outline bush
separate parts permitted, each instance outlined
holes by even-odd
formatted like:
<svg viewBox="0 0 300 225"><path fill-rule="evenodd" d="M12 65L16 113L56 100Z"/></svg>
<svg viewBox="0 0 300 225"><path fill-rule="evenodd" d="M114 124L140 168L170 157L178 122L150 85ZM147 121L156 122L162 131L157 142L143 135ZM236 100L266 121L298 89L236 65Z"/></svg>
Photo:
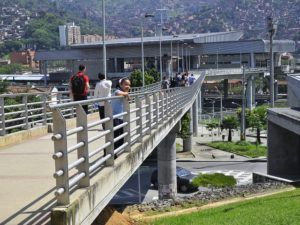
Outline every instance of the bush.
<svg viewBox="0 0 300 225"><path fill-rule="evenodd" d="M192 185L195 187L203 186L206 187L229 187L236 185L236 179L232 176L227 176L223 174L219 173L215 173L213 174L201 174L194 178L192 182Z"/></svg>

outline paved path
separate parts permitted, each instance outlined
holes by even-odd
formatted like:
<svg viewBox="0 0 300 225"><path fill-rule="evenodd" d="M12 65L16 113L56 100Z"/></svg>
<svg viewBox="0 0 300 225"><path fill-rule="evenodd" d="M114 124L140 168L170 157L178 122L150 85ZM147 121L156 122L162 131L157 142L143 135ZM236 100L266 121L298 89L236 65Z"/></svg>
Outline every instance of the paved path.
<svg viewBox="0 0 300 225"><path fill-rule="evenodd" d="M27 141L21 144L16 145L0 149L0 178L1 182L0 191L0 197L1 201L0 208L0 224L7 224L11 225L24 224L48 224L49 220L49 215L52 207L55 206L54 192L55 186L55 180L52 176L55 170L54 163L52 157L54 146L51 140L52 133L49 135L32 140ZM100 133L97 129L89 131L90 137ZM100 145L103 140L96 141L90 146L95 148ZM75 134L69 138L70 144L75 143L76 139ZM69 156L70 161L71 160L76 158L77 154L76 151Z"/></svg>
<svg viewBox="0 0 300 225"><path fill-rule="evenodd" d="M0 194L1 203L0 206L0 224L7 224L11 225L24 224L49 224L49 217L51 209L56 203L54 198L55 180L52 175L55 171L54 162L52 158L53 150L53 143L50 139L53 134L50 134L33 140L29 140L21 144L7 147L0 149L0 181L1 179ZM234 159L230 159L230 153L226 153L222 151L211 149L207 151L207 147L196 144L197 140L204 141L204 137L195 138L193 149L193 160L204 160L208 161L219 160L246 160L236 155ZM96 141L90 145L90 148L95 148L103 143L103 139ZM98 129L89 130L89 136L93 136L100 133ZM69 138L69 144L75 143L76 139L75 134ZM70 161L76 157L76 151L70 155ZM129 189L130 195L138 193ZM240 172L232 172L232 174L237 174ZM216 158L212 159L212 153ZM242 176L246 175L240 174L242 183Z"/></svg>

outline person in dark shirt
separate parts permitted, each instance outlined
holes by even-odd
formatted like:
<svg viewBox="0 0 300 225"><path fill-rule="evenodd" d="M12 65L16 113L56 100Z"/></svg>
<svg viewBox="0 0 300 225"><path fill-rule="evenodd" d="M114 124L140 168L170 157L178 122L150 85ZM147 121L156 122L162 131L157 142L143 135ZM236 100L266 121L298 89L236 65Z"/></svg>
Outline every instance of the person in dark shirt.
<svg viewBox="0 0 300 225"><path fill-rule="evenodd" d="M88 75L85 74L86 67L83 65L79 65L79 70L76 74L71 76L70 81L70 93L73 98L74 101L78 101L87 100L87 96L89 91L90 86L89 83L89 79ZM83 92L81 93L76 93L75 94L74 89L72 86L73 81L75 77L76 76L82 76L84 82L83 86L84 84ZM84 110L88 115L88 105L84 105L82 106Z"/></svg>

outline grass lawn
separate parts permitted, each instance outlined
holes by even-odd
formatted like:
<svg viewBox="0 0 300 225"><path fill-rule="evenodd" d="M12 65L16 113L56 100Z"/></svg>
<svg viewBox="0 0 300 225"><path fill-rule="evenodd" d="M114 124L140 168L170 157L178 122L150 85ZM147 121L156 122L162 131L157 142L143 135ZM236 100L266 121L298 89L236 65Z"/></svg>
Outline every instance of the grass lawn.
<svg viewBox="0 0 300 225"><path fill-rule="evenodd" d="M231 142L213 142L205 144L207 145L214 148L223 150L229 152L249 157L254 158L267 155L267 148L268 147L259 145L257 146L248 142L235 142L237 143Z"/></svg>
<svg viewBox="0 0 300 225"><path fill-rule="evenodd" d="M249 200L220 207L178 216L161 218L151 222L150 224L159 225L300 225L300 189L295 190L286 192L262 198Z"/></svg>

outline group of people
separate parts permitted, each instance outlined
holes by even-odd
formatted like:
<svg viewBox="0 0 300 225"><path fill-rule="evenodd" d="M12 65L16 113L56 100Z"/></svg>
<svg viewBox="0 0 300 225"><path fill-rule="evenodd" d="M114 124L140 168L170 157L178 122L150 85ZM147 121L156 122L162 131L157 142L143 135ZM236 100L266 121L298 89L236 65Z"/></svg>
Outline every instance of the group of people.
<svg viewBox="0 0 300 225"><path fill-rule="evenodd" d="M89 79L88 75L86 73L86 67L83 65L79 65L79 71L75 74L71 76L70 81L70 88L72 97L74 101L78 101L87 100L88 93L90 88ZM111 97L111 92L112 82L105 79L105 75L101 73L98 74L99 81L96 85L93 98L100 98ZM125 77L120 79L118 83L116 91L114 92L114 96L123 96L129 100L129 92L131 83L129 78ZM123 107L122 98L111 100L113 116L119 114L123 112ZM100 119L105 118L105 114L104 101L99 101L98 106ZM120 117L113 119L113 127L123 124L123 117ZM120 135L124 133L123 128L120 128L114 131L114 139ZM114 149L116 149L124 143L124 139L121 139L114 143ZM88 105L82 105L84 110L88 115ZM102 124L103 129L105 129L105 124ZM106 154L106 152L103 153Z"/></svg>
<svg viewBox="0 0 300 225"><path fill-rule="evenodd" d="M86 100L90 89L89 78L86 72L86 67L83 65L79 65L79 69L77 73L71 76L70 81L70 85L71 95L74 101L79 101ZM182 73L184 74L177 73L170 83L166 76L164 78L162 82L162 89L167 89L170 87L190 86L195 82L195 78L193 74L189 74L188 72ZM112 82L105 79L105 75L101 73L98 74L99 81L96 85L94 92L94 98L105 98L111 96L111 92ZM129 92L131 84L130 79L125 77L118 81L116 92L114 92L114 96L123 96L129 100ZM123 112L123 98L118 98L111 101L112 107L112 111L113 115L117 115ZM99 101L98 106L100 119L105 118L105 110L104 101ZM113 127L123 124L123 117L113 118ZM115 138L123 134L123 128L120 128L114 131L114 138ZM114 143L114 149L116 149L124 143L124 139L123 138ZM82 106L87 115L88 113L88 105L84 104ZM102 124L103 130L105 129L105 124Z"/></svg>
<svg viewBox="0 0 300 225"><path fill-rule="evenodd" d="M176 87L187 87L191 85L195 82L196 79L195 79L194 75L187 72L183 72L185 73L175 73L177 74L173 77L172 77L170 81L168 79L165 75L162 82L162 89L164 89Z"/></svg>

